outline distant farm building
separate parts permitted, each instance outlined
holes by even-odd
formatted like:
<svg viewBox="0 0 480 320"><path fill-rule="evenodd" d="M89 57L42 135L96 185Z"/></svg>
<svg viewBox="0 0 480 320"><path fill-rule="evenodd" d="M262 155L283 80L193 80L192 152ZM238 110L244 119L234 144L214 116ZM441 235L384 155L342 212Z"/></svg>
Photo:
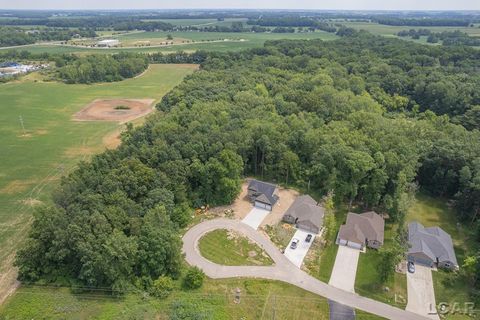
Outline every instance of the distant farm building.
<svg viewBox="0 0 480 320"><path fill-rule="evenodd" d="M107 40L102 40L97 43L97 46L100 47L115 47L119 45L120 44L119 40L113 39L105 39Z"/></svg>

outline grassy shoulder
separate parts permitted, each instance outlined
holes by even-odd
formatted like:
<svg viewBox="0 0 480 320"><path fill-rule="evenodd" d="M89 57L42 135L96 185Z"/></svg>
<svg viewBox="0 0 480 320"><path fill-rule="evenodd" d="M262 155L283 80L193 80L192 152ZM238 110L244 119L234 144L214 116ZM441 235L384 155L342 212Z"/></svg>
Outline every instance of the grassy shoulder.
<svg viewBox="0 0 480 320"><path fill-rule="evenodd" d="M223 229L219 229L210 232L203 236L199 241L199 248L202 255L207 259L215 263L232 266L251 265L272 265L273 261L262 248L259 247L256 243L234 231Z"/></svg>

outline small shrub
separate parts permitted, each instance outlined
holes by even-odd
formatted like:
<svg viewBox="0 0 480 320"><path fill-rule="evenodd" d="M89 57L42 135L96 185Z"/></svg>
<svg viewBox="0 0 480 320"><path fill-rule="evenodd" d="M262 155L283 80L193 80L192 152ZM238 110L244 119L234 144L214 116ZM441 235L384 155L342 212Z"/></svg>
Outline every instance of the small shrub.
<svg viewBox="0 0 480 320"><path fill-rule="evenodd" d="M166 276L161 276L156 280L155 280L151 289L151 294L156 297L161 298L163 299L168 297L170 295L174 288L174 283L172 279L170 277Z"/></svg>
<svg viewBox="0 0 480 320"><path fill-rule="evenodd" d="M205 275L203 271L197 267L191 267L187 272L184 279L183 284L185 288L190 289L195 289L200 288L203 284L203 280L204 282Z"/></svg>
<svg viewBox="0 0 480 320"><path fill-rule="evenodd" d="M114 109L117 110L130 110L130 107L123 105L118 105L120 106L115 106Z"/></svg>

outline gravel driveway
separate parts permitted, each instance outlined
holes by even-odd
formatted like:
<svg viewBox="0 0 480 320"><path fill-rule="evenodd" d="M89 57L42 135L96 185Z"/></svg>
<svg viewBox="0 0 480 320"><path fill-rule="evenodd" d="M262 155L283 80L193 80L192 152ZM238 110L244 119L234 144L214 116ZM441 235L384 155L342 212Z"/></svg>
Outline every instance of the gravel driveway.
<svg viewBox="0 0 480 320"><path fill-rule="evenodd" d="M360 252L359 250L344 246L339 245L334 265L330 279L329 285L342 289L346 291L354 292L354 287L359 256Z"/></svg>

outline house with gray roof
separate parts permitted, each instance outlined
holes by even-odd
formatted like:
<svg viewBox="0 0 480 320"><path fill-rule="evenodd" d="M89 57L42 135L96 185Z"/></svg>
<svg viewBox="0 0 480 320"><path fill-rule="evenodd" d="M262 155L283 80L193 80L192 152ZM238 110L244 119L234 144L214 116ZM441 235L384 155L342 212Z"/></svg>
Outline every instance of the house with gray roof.
<svg viewBox="0 0 480 320"><path fill-rule="evenodd" d="M337 237L336 243L342 245L361 250L363 250L366 246L377 249L383 245L384 239L384 219L375 212L371 211L359 214L349 212L347 215L346 223L340 227Z"/></svg>
<svg viewBox="0 0 480 320"><path fill-rule="evenodd" d="M261 181L257 180L250 180L248 187L248 196L250 200L254 205L256 207L272 211L271 210L279 198L278 193L278 188L276 185Z"/></svg>
<svg viewBox="0 0 480 320"><path fill-rule="evenodd" d="M293 224L295 224L297 228L316 234L318 234L322 228L325 211L323 207L318 205L317 201L314 200L311 196L307 195L303 195L298 197L297 197L290 207L288 208L283 217L283 221Z"/></svg>
<svg viewBox="0 0 480 320"><path fill-rule="evenodd" d="M458 269L458 265L454 250L453 243L450 235L439 227L428 227L426 228L421 224L417 222L411 222L408 226L408 240L410 248L407 253L407 260L415 263L431 267L435 267L450 269L454 270Z"/></svg>

